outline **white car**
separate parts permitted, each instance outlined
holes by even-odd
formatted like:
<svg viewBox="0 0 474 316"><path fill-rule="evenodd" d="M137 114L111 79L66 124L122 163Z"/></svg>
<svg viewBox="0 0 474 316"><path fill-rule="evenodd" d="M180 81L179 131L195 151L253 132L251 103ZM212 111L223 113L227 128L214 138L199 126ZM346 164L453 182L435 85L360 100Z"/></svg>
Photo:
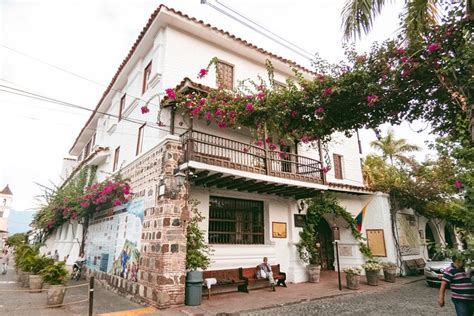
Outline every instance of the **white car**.
<svg viewBox="0 0 474 316"><path fill-rule="evenodd" d="M448 258L444 258L437 253L433 258L426 263L424 270L425 279L428 285L434 287L440 287L442 277L445 270L451 265L452 261Z"/></svg>

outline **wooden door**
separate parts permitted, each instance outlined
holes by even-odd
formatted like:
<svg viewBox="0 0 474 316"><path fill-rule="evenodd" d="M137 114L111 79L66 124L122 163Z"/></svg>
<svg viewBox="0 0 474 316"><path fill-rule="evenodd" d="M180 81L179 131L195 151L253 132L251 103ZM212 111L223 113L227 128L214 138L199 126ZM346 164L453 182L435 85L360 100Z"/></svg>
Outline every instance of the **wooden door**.
<svg viewBox="0 0 474 316"><path fill-rule="evenodd" d="M321 218L318 228L318 237L320 245L321 257L321 269L326 270L334 270L334 249L332 237L332 232L330 226L324 218Z"/></svg>

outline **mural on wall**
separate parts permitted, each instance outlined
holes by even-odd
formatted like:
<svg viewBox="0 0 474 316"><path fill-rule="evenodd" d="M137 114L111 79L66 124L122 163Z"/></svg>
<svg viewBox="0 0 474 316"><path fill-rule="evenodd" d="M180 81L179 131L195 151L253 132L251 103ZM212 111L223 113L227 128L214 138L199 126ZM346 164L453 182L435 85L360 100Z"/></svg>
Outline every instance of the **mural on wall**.
<svg viewBox="0 0 474 316"><path fill-rule="evenodd" d="M397 214L398 230L400 247L400 251L402 255L420 255L419 238L419 234L416 223L416 219L414 215L406 214Z"/></svg>
<svg viewBox="0 0 474 316"><path fill-rule="evenodd" d="M144 199L135 199L126 204L102 211L97 213L91 221L88 230L85 252L87 259L87 266L92 269L116 275L136 282L139 268L139 254L144 213Z"/></svg>

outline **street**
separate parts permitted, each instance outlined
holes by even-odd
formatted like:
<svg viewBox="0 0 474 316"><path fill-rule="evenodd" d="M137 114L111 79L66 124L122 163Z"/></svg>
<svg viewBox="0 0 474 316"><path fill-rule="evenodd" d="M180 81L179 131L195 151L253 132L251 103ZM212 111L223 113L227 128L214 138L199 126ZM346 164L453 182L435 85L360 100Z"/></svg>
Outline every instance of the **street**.
<svg viewBox="0 0 474 316"><path fill-rule="evenodd" d="M449 290L446 297L446 304L444 308L440 308L437 304L437 299L438 289L428 287L424 281L420 281L405 285L398 288L385 290L377 293L366 293L319 300L273 308L259 311L244 313L242 315L250 315L254 316L261 315L408 315L455 315L454 307L450 299Z"/></svg>

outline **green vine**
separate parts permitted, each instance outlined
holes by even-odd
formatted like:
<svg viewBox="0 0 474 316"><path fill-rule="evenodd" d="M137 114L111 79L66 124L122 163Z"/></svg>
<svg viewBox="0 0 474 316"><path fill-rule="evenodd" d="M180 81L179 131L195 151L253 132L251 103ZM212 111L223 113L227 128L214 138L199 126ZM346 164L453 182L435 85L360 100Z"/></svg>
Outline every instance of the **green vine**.
<svg viewBox="0 0 474 316"><path fill-rule="evenodd" d="M324 214L333 214L337 217L343 218L348 224L353 236L359 243L359 249L365 258L372 258L372 254L370 248L365 244L365 239L356 227L355 217L339 204L336 197L330 194L324 193L319 193L317 196L307 201L308 206L306 214L306 222L300 234L300 241L297 245L297 250L300 257L303 262L313 264L319 264L320 260L320 255L319 250L316 245L318 239L319 223Z"/></svg>

